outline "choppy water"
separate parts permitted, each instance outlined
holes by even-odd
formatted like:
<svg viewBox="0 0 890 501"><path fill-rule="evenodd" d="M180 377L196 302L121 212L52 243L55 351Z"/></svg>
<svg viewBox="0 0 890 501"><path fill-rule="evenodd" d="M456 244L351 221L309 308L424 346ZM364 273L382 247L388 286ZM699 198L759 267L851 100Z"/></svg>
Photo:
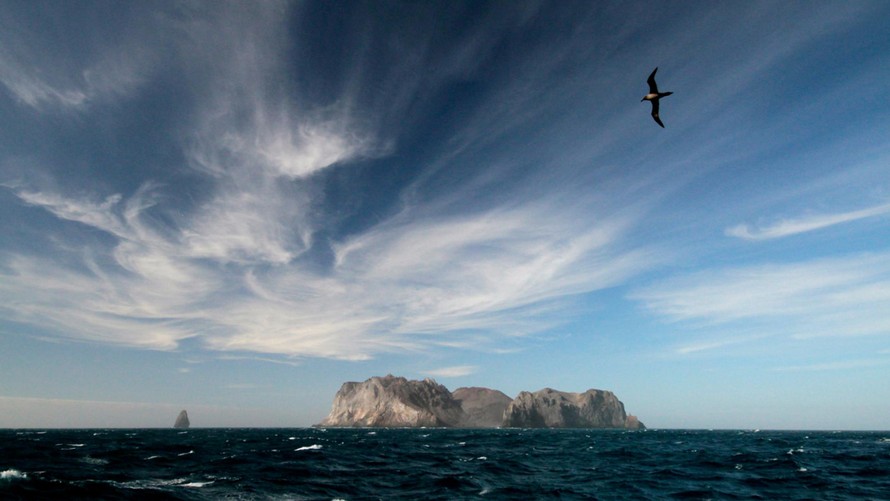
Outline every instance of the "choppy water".
<svg viewBox="0 0 890 501"><path fill-rule="evenodd" d="M593 430L496 430L226 429L185 430L0 430L0 499L316 499L320 500L411 499L848 499L890 499L890 432L790 432L649 430L640 432Z"/></svg>

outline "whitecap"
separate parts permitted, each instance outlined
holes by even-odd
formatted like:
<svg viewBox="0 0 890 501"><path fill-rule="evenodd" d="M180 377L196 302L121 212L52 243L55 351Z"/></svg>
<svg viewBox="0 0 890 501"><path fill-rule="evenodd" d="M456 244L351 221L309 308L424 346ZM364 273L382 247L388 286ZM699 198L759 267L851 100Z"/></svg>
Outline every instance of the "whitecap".
<svg viewBox="0 0 890 501"><path fill-rule="evenodd" d="M485 460L489 459L485 456L481 456L475 459L479 460Z"/></svg>
<svg viewBox="0 0 890 501"><path fill-rule="evenodd" d="M8 480L10 481L18 479L27 479L27 474L15 469L8 469L0 472L0 480Z"/></svg>
<svg viewBox="0 0 890 501"><path fill-rule="evenodd" d="M315 450L319 450L323 448L321 444L312 444L314 445L305 446L295 449L295 451Z"/></svg>
<svg viewBox="0 0 890 501"><path fill-rule="evenodd" d="M184 456L189 455L194 453L194 450L191 450L188 452L177 454L177 456Z"/></svg>
<svg viewBox="0 0 890 501"><path fill-rule="evenodd" d="M158 455L151 455L153 456L146 457L145 460L151 460L156 459L162 457Z"/></svg>
<svg viewBox="0 0 890 501"><path fill-rule="evenodd" d="M288 440L296 440L296 437L294 436L290 436L292 437L288 437Z"/></svg>
<svg viewBox="0 0 890 501"><path fill-rule="evenodd" d="M88 456L81 458L80 461L88 464L97 465L106 465L110 462L108 460L99 458L95 458Z"/></svg>
<svg viewBox="0 0 890 501"><path fill-rule="evenodd" d="M164 487L179 486L184 484L189 480L186 478L175 478L166 480L158 479L149 479L120 482L111 481L110 483L115 486L122 488L137 490L162 488Z"/></svg>
<svg viewBox="0 0 890 501"><path fill-rule="evenodd" d="M192 488L201 488L207 485L214 483L214 481L208 481L204 482L191 482L183 484L180 484L179 487Z"/></svg>

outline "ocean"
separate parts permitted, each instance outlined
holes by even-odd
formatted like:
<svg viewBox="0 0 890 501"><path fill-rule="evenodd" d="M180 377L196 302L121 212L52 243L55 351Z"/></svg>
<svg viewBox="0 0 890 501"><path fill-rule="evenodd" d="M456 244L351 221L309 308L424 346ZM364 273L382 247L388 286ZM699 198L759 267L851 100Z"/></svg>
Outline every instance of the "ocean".
<svg viewBox="0 0 890 501"><path fill-rule="evenodd" d="M618 430L577 430L331 429L189 429L0 430L0 499L171 499L194 500L243 499L344 500L441 499L783 499L890 499L890 432Z"/></svg>

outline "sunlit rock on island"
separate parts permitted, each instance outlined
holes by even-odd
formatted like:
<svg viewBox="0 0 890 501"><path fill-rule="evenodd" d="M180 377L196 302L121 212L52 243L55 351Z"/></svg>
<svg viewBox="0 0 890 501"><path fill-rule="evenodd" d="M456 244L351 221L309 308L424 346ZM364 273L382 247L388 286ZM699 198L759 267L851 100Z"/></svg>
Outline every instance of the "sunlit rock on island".
<svg viewBox="0 0 890 501"><path fill-rule="evenodd" d="M511 427L532 428L600 428L645 429L644 425L634 416L627 415L623 404L612 392L592 389L582 393L570 393L547 389L532 393L522 391L514 400L500 391L479 387L459 388L453 392L429 378L419 382L390 375L383 377L373 377L363 382L348 382L343 384L335 397L331 412L317 427L430 427L483 428Z"/></svg>
<svg viewBox="0 0 890 501"><path fill-rule="evenodd" d="M319 426L328 427L451 427L461 422L463 412L460 405L446 388L431 379L420 381L410 381L404 378L390 375L384 377L373 377L362 383L352 382L344 383L336 395L331 413Z"/></svg>

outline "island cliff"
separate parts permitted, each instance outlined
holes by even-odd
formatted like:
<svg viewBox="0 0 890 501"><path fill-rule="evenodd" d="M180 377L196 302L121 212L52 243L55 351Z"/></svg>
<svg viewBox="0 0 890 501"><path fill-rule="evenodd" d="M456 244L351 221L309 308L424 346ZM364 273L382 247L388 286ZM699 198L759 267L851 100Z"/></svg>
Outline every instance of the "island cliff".
<svg viewBox="0 0 890 501"><path fill-rule="evenodd" d="M623 404L612 392L592 389L582 393L568 393L546 388L533 393L523 391L509 404L504 413L503 427L555 428L616 428L639 429L644 427L635 416L627 416Z"/></svg>
<svg viewBox="0 0 890 501"><path fill-rule="evenodd" d="M456 389L452 394L453 398L458 401L463 411L464 415L458 427L471 428L493 428L501 426L503 419L504 412L512 399L500 391L486 388L474 387Z"/></svg>
<svg viewBox="0 0 890 501"><path fill-rule="evenodd" d="M592 389L582 393L561 392L547 388L534 393L522 392L514 400L498 390L475 387L458 389L453 393L433 380L411 381L405 378L389 375L385 377L373 377L363 382L348 382L343 384L335 397L331 412L317 427L451 427L474 428L514 427L533 428L608 428L645 429L644 425L634 416L627 416L623 405L612 392Z"/></svg>
<svg viewBox="0 0 890 501"><path fill-rule="evenodd" d="M373 377L362 383L352 382L344 383L336 394L332 410L328 417L317 426L325 427L455 427L463 420L463 412L460 405L446 388L431 379L420 381L410 381L404 378L389 375L385 377Z"/></svg>

